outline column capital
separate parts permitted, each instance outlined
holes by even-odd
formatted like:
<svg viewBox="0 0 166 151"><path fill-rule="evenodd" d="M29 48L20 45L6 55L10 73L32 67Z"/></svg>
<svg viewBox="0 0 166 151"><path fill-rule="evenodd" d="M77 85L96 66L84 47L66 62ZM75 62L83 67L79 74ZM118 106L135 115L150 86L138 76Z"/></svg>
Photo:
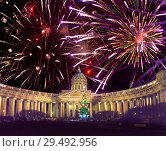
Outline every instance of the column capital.
<svg viewBox="0 0 166 151"><path fill-rule="evenodd" d="M24 99L14 98L13 97L14 100L22 102L24 101Z"/></svg>
<svg viewBox="0 0 166 151"><path fill-rule="evenodd" d="M16 100L16 98L14 97L10 97L7 99L12 100Z"/></svg>
<svg viewBox="0 0 166 151"><path fill-rule="evenodd" d="M2 99L6 99L6 100L10 98L7 96L1 96Z"/></svg>
<svg viewBox="0 0 166 151"><path fill-rule="evenodd" d="M29 103L31 101L29 100L24 100Z"/></svg>

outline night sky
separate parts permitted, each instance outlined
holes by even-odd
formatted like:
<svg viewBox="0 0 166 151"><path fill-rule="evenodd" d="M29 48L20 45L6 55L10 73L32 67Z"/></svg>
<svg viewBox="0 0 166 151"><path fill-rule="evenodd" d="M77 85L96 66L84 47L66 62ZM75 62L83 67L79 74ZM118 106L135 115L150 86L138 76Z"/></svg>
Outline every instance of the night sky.
<svg viewBox="0 0 166 151"><path fill-rule="evenodd" d="M152 64L150 64L143 73L140 68L134 68L133 65L125 65L118 69L109 80L104 90L99 90L98 93L115 91L122 90L141 85L151 81L155 79L155 76L157 72L164 69L160 64L159 66ZM58 81L53 79L48 85L46 89L43 89L40 85L36 87L32 86L29 84L22 88L25 88L40 91L57 93L65 89L70 89L70 85L69 82L73 76L77 71L77 67L73 69L73 64L76 61L72 59L68 57L69 58L66 58L68 65L66 69L66 65L62 63L62 65L64 76L64 80L61 80L60 84ZM15 0L8 0L9 4L7 6L5 0L0 0L0 11L9 16L12 16L13 10L13 4L16 4L21 10L26 2L27 1ZM81 66L81 69L83 73L87 76L88 81L88 89L92 90L93 93L99 85L99 83L94 82L88 78L89 77L90 77L94 78L98 71L93 68L93 66ZM25 79L25 76L22 76L16 80L13 78L6 83L13 86L20 87L21 84L23 79ZM0 40L6 40L5 37L5 29L7 25L1 21L0 24ZM4 56L4 50L9 49L5 44L0 43L0 53L1 57ZM165 28L166 30L165 23L162 21L166 20L166 16L164 16L159 18L162 23L161 25L164 30L164 37L165 35ZM94 11L88 4L85 5L87 6L86 10L91 12ZM166 54L166 50L164 45L160 48L164 54ZM80 1L76 1L76 5L82 7L83 5ZM162 61L166 66L166 59L162 57ZM3 76L4 74L2 72L1 77L2 82L4 82L3 80ZM166 11L164 6L161 12ZM105 0L106 3L109 3L109 0ZM123 1L119 0L118 0L119 4ZM0 14L0 19L4 16ZM70 76L68 77L67 78L67 73ZM73 47L70 48L73 49ZM99 9L98 12L100 11ZM62 62L64 61L63 59ZM68 69L68 73L67 72Z"/></svg>

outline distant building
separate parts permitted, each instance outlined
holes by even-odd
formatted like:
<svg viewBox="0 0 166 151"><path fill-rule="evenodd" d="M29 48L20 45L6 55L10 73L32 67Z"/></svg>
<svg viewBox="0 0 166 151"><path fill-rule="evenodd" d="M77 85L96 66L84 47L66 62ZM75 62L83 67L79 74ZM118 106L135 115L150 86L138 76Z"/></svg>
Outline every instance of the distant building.
<svg viewBox="0 0 166 151"><path fill-rule="evenodd" d="M90 117L106 111L111 113L108 118L114 118L116 112L116 116L122 116L126 114L133 109L139 107L148 107L162 103L166 103L166 70L161 71L156 75L156 79L153 81L144 85L134 88L126 90L119 91L107 93L95 94L90 91L92 90L87 90L87 80L84 74L82 74L80 68L71 80L71 90L62 90L62 92L58 94L51 93L47 93L36 91L29 90L8 86L9 85L0 84L0 116L6 116L17 117L25 116L29 116L28 112L29 113L33 113L32 115L36 117L41 116L55 118L75 118L79 117L79 113L80 103L82 101L83 93L85 92L87 100L89 105Z"/></svg>

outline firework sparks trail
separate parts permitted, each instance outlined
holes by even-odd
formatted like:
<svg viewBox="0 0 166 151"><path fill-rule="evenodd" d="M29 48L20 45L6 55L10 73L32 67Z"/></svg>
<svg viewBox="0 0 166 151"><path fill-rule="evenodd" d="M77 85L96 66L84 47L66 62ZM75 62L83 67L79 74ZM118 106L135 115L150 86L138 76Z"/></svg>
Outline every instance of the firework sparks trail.
<svg viewBox="0 0 166 151"><path fill-rule="evenodd" d="M0 70L6 79L5 81L11 80L13 78L18 79L22 82L21 87L25 86L32 85L32 88L39 87L43 89L47 88L47 82L51 79L61 82L65 79L64 73L62 69L64 65L60 63L66 53L70 52L71 43L67 43L65 37L69 36L68 35L68 26L63 24L62 23L65 18L66 21L68 14L66 5L73 4L73 0L37 0L33 0L26 3L23 8L19 8L17 4L13 4L13 17L10 16L0 11L0 15L3 16L2 21L9 29L7 33L5 33L4 39L0 40L0 44L7 44L8 51L4 50L3 52L4 56L1 59ZM53 83L57 83L54 80ZM3 63L5 61L8 63Z"/></svg>
<svg viewBox="0 0 166 151"><path fill-rule="evenodd" d="M85 4L90 5L91 10L94 8L95 11L85 11L87 8L80 9L72 7L69 8L78 15L77 20L71 21L69 22L64 20L63 23L72 25L72 29L79 29L78 26L83 27L87 27L86 31L78 36L69 36L71 40L77 43L77 45L81 42L85 42L89 43L92 42L96 43L92 51L93 51L92 55L87 57L87 59L83 59L75 65L86 64L87 61L92 60L97 60L92 62L94 67L98 64L101 68L95 78L101 79L98 88L97 87L96 94L100 87L103 89L110 78L121 66L126 66L132 64L136 68L141 68L144 73L144 67L156 62L157 59L165 69L165 65L160 61L163 56L164 52L160 48L164 47L164 39L163 28L160 24L160 16L166 16L166 11L160 11L162 7L166 6L166 0L160 2L158 1L146 0L138 1L140 0L133 1L129 0L123 1L118 2L112 1L108 4L101 0L100 1L94 0L82 0L82 3ZM85 33L91 29L91 33Z"/></svg>

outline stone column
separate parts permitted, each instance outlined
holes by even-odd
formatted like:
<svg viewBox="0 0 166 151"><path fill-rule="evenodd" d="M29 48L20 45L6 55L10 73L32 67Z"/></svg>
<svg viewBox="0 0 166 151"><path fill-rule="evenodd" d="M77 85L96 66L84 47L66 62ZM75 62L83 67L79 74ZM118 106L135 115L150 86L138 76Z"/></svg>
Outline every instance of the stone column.
<svg viewBox="0 0 166 151"><path fill-rule="evenodd" d="M52 109L52 103L50 101L49 105L48 110L49 117L52 117L52 112L53 114Z"/></svg>
<svg viewBox="0 0 166 151"><path fill-rule="evenodd" d="M153 105L157 104L156 103L156 96L157 95L153 94L152 99Z"/></svg>
<svg viewBox="0 0 166 151"><path fill-rule="evenodd" d="M21 114L22 110L22 104L23 100L17 100L16 108L16 112L17 114Z"/></svg>
<svg viewBox="0 0 166 151"><path fill-rule="evenodd" d="M60 118L64 117L63 116L63 102L60 102Z"/></svg>
<svg viewBox="0 0 166 151"><path fill-rule="evenodd" d="M30 100L26 100L24 103L24 106L26 117L30 109Z"/></svg>
<svg viewBox="0 0 166 151"><path fill-rule="evenodd" d="M145 107L145 98L143 96L142 101L142 106Z"/></svg>
<svg viewBox="0 0 166 151"><path fill-rule="evenodd" d="M13 116L14 118L15 105L15 99L14 98L10 98L9 101L9 116Z"/></svg>
<svg viewBox="0 0 166 151"><path fill-rule="evenodd" d="M52 117L55 118L56 116L56 115L55 112L56 114L55 109L55 104L56 103L52 102Z"/></svg>
<svg viewBox="0 0 166 151"><path fill-rule="evenodd" d="M107 111L107 102L104 102L104 111Z"/></svg>
<svg viewBox="0 0 166 151"><path fill-rule="evenodd" d="M75 103L73 101L73 117L75 117Z"/></svg>
<svg viewBox="0 0 166 151"><path fill-rule="evenodd" d="M113 101L111 107L111 111L116 112L117 112L116 103L117 102Z"/></svg>
<svg viewBox="0 0 166 151"><path fill-rule="evenodd" d="M111 101L113 102L110 102L111 106L111 116L114 117L115 116L117 111L116 110L116 105L115 101Z"/></svg>
<svg viewBox="0 0 166 151"><path fill-rule="evenodd" d="M152 106L152 96L150 94L149 99L149 110L148 108L149 112L149 117L152 118L153 117Z"/></svg>
<svg viewBox="0 0 166 151"><path fill-rule="evenodd" d="M61 116L63 119L64 115L64 102L61 102Z"/></svg>
<svg viewBox="0 0 166 151"><path fill-rule="evenodd" d="M46 102L43 102L44 106L43 104L44 109L43 110L46 115Z"/></svg>
<svg viewBox="0 0 166 151"><path fill-rule="evenodd" d="M126 99L124 102L123 109L125 115L128 111L128 101Z"/></svg>
<svg viewBox="0 0 166 151"><path fill-rule="evenodd" d="M157 92L157 104L161 103L160 102L160 92Z"/></svg>
<svg viewBox="0 0 166 151"><path fill-rule="evenodd" d="M149 99L149 105L152 106L152 96L150 96Z"/></svg>
<svg viewBox="0 0 166 151"><path fill-rule="evenodd" d="M141 98L139 98L138 101L139 107L141 107Z"/></svg>
<svg viewBox="0 0 166 151"><path fill-rule="evenodd" d="M146 107L146 99L147 98L143 97L143 107Z"/></svg>
<svg viewBox="0 0 166 151"><path fill-rule="evenodd" d="M121 101L117 101L117 110L118 114L122 114L122 105Z"/></svg>
<svg viewBox="0 0 166 151"><path fill-rule="evenodd" d="M128 109L131 109L131 100L128 100Z"/></svg>
<svg viewBox="0 0 166 151"><path fill-rule="evenodd" d="M97 108L97 112L100 112L100 102L99 102L96 104Z"/></svg>
<svg viewBox="0 0 166 151"><path fill-rule="evenodd" d="M34 101L30 101L30 110L33 111L34 111Z"/></svg>
<svg viewBox="0 0 166 151"><path fill-rule="evenodd" d="M142 98L140 98L139 101L139 107L142 107Z"/></svg>
<svg viewBox="0 0 166 151"><path fill-rule="evenodd" d="M149 106L149 96L147 96L146 99L146 106Z"/></svg>
<svg viewBox="0 0 166 151"><path fill-rule="evenodd" d="M109 111L111 111L111 102L108 102L109 106Z"/></svg>
<svg viewBox="0 0 166 151"><path fill-rule="evenodd" d="M149 118L151 117L151 113L150 100L150 96L146 96L146 101L147 105L146 108L147 106L146 110L148 114L147 115L148 119Z"/></svg>
<svg viewBox="0 0 166 151"><path fill-rule="evenodd" d="M95 114L99 113L98 112L98 104L95 104Z"/></svg>
<svg viewBox="0 0 166 151"><path fill-rule="evenodd" d="M69 102L66 102L66 109L67 117L70 117L70 111L69 106Z"/></svg>
<svg viewBox="0 0 166 151"><path fill-rule="evenodd" d="M104 107L105 111L109 111L109 106L108 102L104 102Z"/></svg>
<svg viewBox="0 0 166 151"><path fill-rule="evenodd" d="M42 100L41 105L41 112L44 113L44 102Z"/></svg>
<svg viewBox="0 0 166 151"><path fill-rule="evenodd" d="M141 100L141 104L140 104L142 108L143 106L143 99L141 98L140 102Z"/></svg>
<svg viewBox="0 0 166 151"><path fill-rule="evenodd" d="M58 102L56 102L55 105L55 113L56 111L55 115L56 113L56 118L59 118L59 113Z"/></svg>
<svg viewBox="0 0 166 151"><path fill-rule="evenodd" d="M110 101L108 102L109 106L109 111L112 112L113 112L112 108L113 110L112 101Z"/></svg>
<svg viewBox="0 0 166 151"><path fill-rule="evenodd" d="M40 106L40 101L37 101L37 111L40 112L41 111Z"/></svg>
<svg viewBox="0 0 166 151"><path fill-rule="evenodd" d="M62 107L63 111L62 109L62 116L64 119L65 115L65 102L63 102Z"/></svg>
<svg viewBox="0 0 166 151"><path fill-rule="evenodd" d="M130 100L130 109L133 109L134 107L134 101L132 100Z"/></svg>
<svg viewBox="0 0 166 151"><path fill-rule="evenodd" d="M2 116L6 116L6 107L7 99L8 98L4 97L2 99L2 113L1 111L2 115Z"/></svg>
<svg viewBox="0 0 166 151"><path fill-rule="evenodd" d="M143 107L143 102L144 104L143 99L143 98L141 98L141 107Z"/></svg>
<svg viewBox="0 0 166 151"><path fill-rule="evenodd" d="M104 101L103 106L104 111L107 111L107 102L105 102Z"/></svg>
<svg viewBox="0 0 166 151"><path fill-rule="evenodd" d="M106 102L103 102L103 111L106 111Z"/></svg>
<svg viewBox="0 0 166 151"><path fill-rule="evenodd" d="M44 100L42 103L42 111L46 116L46 102Z"/></svg>
<svg viewBox="0 0 166 151"><path fill-rule="evenodd" d="M29 111L30 109L30 100L26 100L24 103L24 106L26 107L24 107L26 111Z"/></svg>
<svg viewBox="0 0 166 151"><path fill-rule="evenodd" d="M158 91L159 94L157 96L159 95L158 100L159 98L159 103L162 102L166 102L166 90L165 86L166 76L166 70L163 70L161 71L156 74L156 78L157 82L161 83L161 87L159 93Z"/></svg>
<svg viewBox="0 0 166 151"><path fill-rule="evenodd" d="M160 102L162 102L166 103L166 87L165 90L161 90L159 93L160 98Z"/></svg>
<svg viewBox="0 0 166 151"><path fill-rule="evenodd" d="M139 98L139 107L142 107L142 98Z"/></svg>
<svg viewBox="0 0 166 151"><path fill-rule="evenodd" d="M132 110L134 107L134 100L129 101L131 102L131 106L130 106Z"/></svg>
<svg viewBox="0 0 166 151"><path fill-rule="evenodd" d="M97 103L98 107L98 112L102 111L101 110L100 106L101 102L99 102Z"/></svg>
<svg viewBox="0 0 166 151"><path fill-rule="evenodd" d="M103 105L102 107L103 102L99 102L99 109L101 113L103 110Z"/></svg>
<svg viewBox="0 0 166 151"><path fill-rule="evenodd" d="M144 98L142 96L142 107L144 107Z"/></svg>
<svg viewBox="0 0 166 151"><path fill-rule="evenodd" d="M92 102L90 102L90 117L92 117Z"/></svg>
<svg viewBox="0 0 166 151"><path fill-rule="evenodd" d="M157 103L158 105L157 106L158 118L161 118L161 104L162 106L161 101L160 94L162 93L160 92L161 91L157 92Z"/></svg>
<svg viewBox="0 0 166 151"><path fill-rule="evenodd" d="M104 109L105 105L104 107L104 102L102 102L101 105L101 111L105 111L105 107Z"/></svg>
<svg viewBox="0 0 166 151"><path fill-rule="evenodd" d="M156 95L154 93L152 96L152 115L155 119L157 113L156 104Z"/></svg>
<svg viewBox="0 0 166 151"><path fill-rule="evenodd" d="M35 99L34 104L34 110L37 111L38 110L37 106L38 108L37 104L38 106L37 102L38 103Z"/></svg>
<svg viewBox="0 0 166 151"><path fill-rule="evenodd" d="M138 106L139 108L139 102L137 98L135 100L136 104L135 102L137 108Z"/></svg>

